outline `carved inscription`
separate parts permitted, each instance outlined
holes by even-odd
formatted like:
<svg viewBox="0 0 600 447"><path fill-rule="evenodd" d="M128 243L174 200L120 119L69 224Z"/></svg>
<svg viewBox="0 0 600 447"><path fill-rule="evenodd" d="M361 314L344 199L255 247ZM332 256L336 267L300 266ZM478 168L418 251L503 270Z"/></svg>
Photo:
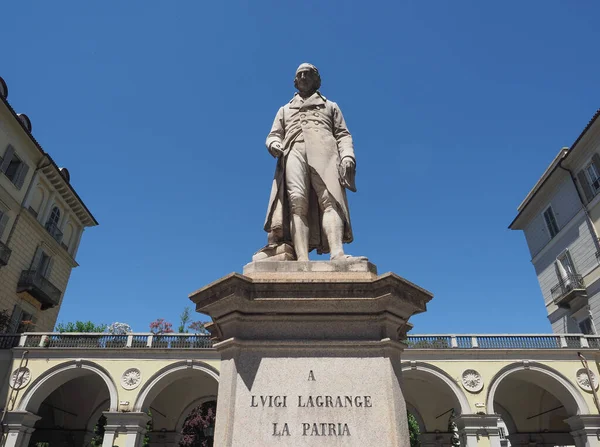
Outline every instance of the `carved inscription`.
<svg viewBox="0 0 600 447"><path fill-rule="evenodd" d="M367 409L373 407L372 397L368 395L299 395L295 396L279 395L251 395L250 408L288 408L288 405L300 408L354 408ZM297 427L291 426L286 422L272 422L272 436L277 437L301 436L306 437L334 437L351 436L351 430L348 423L335 421L322 422L309 421L300 423ZM310 370L306 381L317 382L314 372Z"/></svg>

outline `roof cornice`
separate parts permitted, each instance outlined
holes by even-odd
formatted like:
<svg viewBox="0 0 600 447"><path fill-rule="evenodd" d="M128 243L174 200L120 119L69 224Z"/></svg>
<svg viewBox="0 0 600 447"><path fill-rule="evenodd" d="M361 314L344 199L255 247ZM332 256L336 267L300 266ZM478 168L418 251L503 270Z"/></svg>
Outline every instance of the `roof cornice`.
<svg viewBox="0 0 600 447"><path fill-rule="evenodd" d="M97 221L70 183L65 181L61 174L58 166L51 156L46 152L20 119L15 111L5 97L0 94L0 99L13 116L15 120L30 139L34 145L39 151L42 157L46 157L51 164L50 167L44 169L53 169L62 180L67 189L77 201L79 206L85 215L85 218L81 219L82 223L89 222L88 226L98 225Z"/></svg>

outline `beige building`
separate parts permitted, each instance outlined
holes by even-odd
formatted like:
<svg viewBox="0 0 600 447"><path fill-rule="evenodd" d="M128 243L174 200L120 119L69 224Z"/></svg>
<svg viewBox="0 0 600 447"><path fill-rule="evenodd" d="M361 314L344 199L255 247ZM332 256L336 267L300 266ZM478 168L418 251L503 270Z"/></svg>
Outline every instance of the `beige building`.
<svg viewBox="0 0 600 447"><path fill-rule="evenodd" d="M18 341L19 346L0 353L11 361L6 381L11 384L4 414L5 447L25 447L47 442L51 446L86 446L94 436L94 428L103 414L107 418L102 446L139 447L146 433L152 447L177 447L185 419L192 409L202 403L216 400L219 391L220 357L206 336L182 334L165 335L49 334L32 333L14 337L3 345ZM409 336L402 358L403 389L408 409L419 423L421 446L450 446L452 435L457 433L463 447L540 446L600 446L600 417L592 389L597 390L600 337L567 335L437 335ZM578 351L588 358L592 382L578 357ZM343 445L328 439L310 445ZM451 418L456 425L456 433L450 429ZM368 427L352 427L353 430L368 430ZM314 408L314 417L318 417L320 408Z"/></svg>
<svg viewBox="0 0 600 447"><path fill-rule="evenodd" d="M72 269L78 265L75 258L84 229L98 224L71 184L68 170L59 167L32 135L32 123L25 114L17 114L7 101L8 89L5 82L0 77L0 311L6 311L11 318L7 332L22 332L26 330L53 330Z"/></svg>
<svg viewBox="0 0 600 447"><path fill-rule="evenodd" d="M554 333L575 333L598 334L600 330L600 244L598 238L600 225L600 146L600 115L599 109L570 148L562 148L518 208L518 214L508 228L524 232L552 328Z"/></svg>

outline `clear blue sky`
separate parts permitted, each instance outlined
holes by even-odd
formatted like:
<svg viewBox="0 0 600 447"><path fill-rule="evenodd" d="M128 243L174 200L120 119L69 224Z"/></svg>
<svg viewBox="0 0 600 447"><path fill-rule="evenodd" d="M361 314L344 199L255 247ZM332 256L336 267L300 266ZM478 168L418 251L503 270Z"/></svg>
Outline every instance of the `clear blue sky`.
<svg viewBox="0 0 600 447"><path fill-rule="evenodd" d="M317 65L323 77L322 93L340 105L356 144L358 193L349 196L355 239L348 252L369 257L382 272L392 271L435 293L427 313L414 318L415 333L530 333L551 331L523 233L506 229L523 198L562 146L570 146L600 105L598 96L600 4L592 1L480 2L275 1L181 2L134 1L120 2L9 2L3 5L1 75L9 85L11 105L32 119L34 135L60 166L69 167L72 183L101 225L86 231L58 321L128 322L137 331L147 331L149 322L162 316L176 325L189 293L233 271L240 271L267 239L262 227L275 163L263 145L276 111L294 94L293 77L297 64L307 61Z"/></svg>

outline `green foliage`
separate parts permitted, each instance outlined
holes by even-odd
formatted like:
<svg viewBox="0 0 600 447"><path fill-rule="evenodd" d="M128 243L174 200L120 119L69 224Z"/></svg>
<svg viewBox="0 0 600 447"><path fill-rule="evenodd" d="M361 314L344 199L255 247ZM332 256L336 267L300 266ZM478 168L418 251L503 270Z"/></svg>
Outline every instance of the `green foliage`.
<svg viewBox="0 0 600 447"><path fill-rule="evenodd" d="M103 440L104 436L105 428L107 421L106 417L103 414L99 419L94 429L94 436L90 443L90 447L102 447Z"/></svg>
<svg viewBox="0 0 600 447"><path fill-rule="evenodd" d="M178 333L188 333L188 331L186 327L190 320L191 319L190 314L190 308L186 306L180 316L180 323L178 327Z"/></svg>
<svg viewBox="0 0 600 447"><path fill-rule="evenodd" d="M89 333L93 333L104 332L107 328L107 324L96 324L90 321L85 322L79 321L75 321L77 322L59 323L56 326L55 331L63 333L63 332L70 333L76 332Z"/></svg>
<svg viewBox="0 0 600 447"><path fill-rule="evenodd" d="M413 447L420 447L420 441L419 439L420 431L418 423L415 417L409 412L407 412L408 428L409 428L410 446Z"/></svg>

